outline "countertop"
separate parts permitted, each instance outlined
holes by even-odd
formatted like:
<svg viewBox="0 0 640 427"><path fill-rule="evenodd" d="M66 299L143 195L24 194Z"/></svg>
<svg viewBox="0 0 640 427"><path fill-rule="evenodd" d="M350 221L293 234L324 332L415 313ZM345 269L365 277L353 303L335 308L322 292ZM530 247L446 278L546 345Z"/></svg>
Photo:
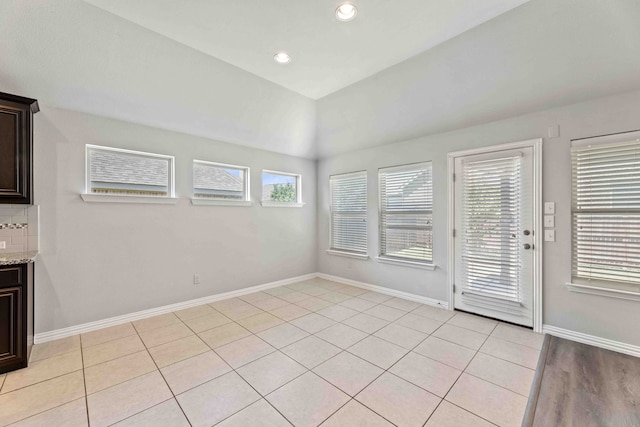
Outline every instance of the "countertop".
<svg viewBox="0 0 640 427"><path fill-rule="evenodd" d="M37 251L27 251L29 252L8 253L0 254L0 266L21 264L33 262L37 256L39 252Z"/></svg>

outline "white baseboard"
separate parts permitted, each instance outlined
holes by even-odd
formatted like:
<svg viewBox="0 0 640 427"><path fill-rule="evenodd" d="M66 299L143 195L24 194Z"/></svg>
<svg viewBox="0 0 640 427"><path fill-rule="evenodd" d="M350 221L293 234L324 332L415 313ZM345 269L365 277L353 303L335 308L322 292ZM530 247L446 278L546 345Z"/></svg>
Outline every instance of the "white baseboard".
<svg viewBox="0 0 640 427"><path fill-rule="evenodd" d="M425 304L447 309L449 308L449 304L447 302L434 299L389 288L344 278L323 273L316 273L317 277L332 281L349 285L400 298Z"/></svg>
<svg viewBox="0 0 640 427"><path fill-rule="evenodd" d="M268 289L318 277L316 273L308 274L250 287L200 298L132 313L91 322L56 330L40 333L36 333L34 337L34 343L36 344L63 338L100 329L175 311L189 308L226 299L232 298Z"/></svg>
<svg viewBox="0 0 640 427"><path fill-rule="evenodd" d="M640 346L624 343L578 332L557 327L549 325L543 325L543 333L594 346L638 357L640 357Z"/></svg>

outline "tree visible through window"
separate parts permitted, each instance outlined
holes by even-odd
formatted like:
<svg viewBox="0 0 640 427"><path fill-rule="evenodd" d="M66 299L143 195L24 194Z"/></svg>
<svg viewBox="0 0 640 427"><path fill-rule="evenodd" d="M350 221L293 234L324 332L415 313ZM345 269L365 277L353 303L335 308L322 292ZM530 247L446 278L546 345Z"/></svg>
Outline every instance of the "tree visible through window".
<svg viewBox="0 0 640 427"><path fill-rule="evenodd" d="M264 171L262 175L263 195L263 201L286 203L300 203L300 198L299 189L300 185L299 181L301 177L298 175L272 172L268 171Z"/></svg>

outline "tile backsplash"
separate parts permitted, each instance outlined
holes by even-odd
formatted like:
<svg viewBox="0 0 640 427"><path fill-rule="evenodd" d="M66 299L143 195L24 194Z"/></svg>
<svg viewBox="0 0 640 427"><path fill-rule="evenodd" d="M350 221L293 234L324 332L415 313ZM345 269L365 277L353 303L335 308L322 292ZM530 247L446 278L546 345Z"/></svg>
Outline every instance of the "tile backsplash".
<svg viewBox="0 0 640 427"><path fill-rule="evenodd" d="M33 251L37 251L39 247L38 234L39 236L39 206L35 205L28 206L20 205L0 205L0 242L5 242L5 248L0 250L0 254Z"/></svg>

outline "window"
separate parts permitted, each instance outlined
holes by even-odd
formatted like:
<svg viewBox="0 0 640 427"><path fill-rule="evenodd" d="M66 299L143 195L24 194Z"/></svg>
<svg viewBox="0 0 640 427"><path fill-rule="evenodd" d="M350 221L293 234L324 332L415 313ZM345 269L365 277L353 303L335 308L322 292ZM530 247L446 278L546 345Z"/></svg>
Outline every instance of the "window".
<svg viewBox="0 0 640 427"><path fill-rule="evenodd" d="M330 176L330 251L336 251L367 256L367 176L366 171Z"/></svg>
<svg viewBox="0 0 640 427"><path fill-rule="evenodd" d="M86 195L135 196L162 198L174 198L174 157L164 155L90 145L86 145Z"/></svg>
<svg viewBox="0 0 640 427"><path fill-rule="evenodd" d="M301 175L264 170L262 174L262 205L267 207L272 206L294 206L298 207L302 206L301 189Z"/></svg>
<svg viewBox="0 0 640 427"><path fill-rule="evenodd" d="M380 229L380 260L394 260L417 263L432 264L432 171L431 162L395 167L379 169L380 213L379 225Z"/></svg>
<svg viewBox="0 0 640 427"><path fill-rule="evenodd" d="M572 141L572 216L573 228L572 273L574 282L587 281L589 285L601 287L617 287L627 291L640 292L640 132Z"/></svg>
<svg viewBox="0 0 640 427"><path fill-rule="evenodd" d="M239 204L250 201L249 182L249 168L245 167L221 164L198 160L193 160L193 204L206 204L214 202L210 204L220 204L217 202L230 202L222 204Z"/></svg>

